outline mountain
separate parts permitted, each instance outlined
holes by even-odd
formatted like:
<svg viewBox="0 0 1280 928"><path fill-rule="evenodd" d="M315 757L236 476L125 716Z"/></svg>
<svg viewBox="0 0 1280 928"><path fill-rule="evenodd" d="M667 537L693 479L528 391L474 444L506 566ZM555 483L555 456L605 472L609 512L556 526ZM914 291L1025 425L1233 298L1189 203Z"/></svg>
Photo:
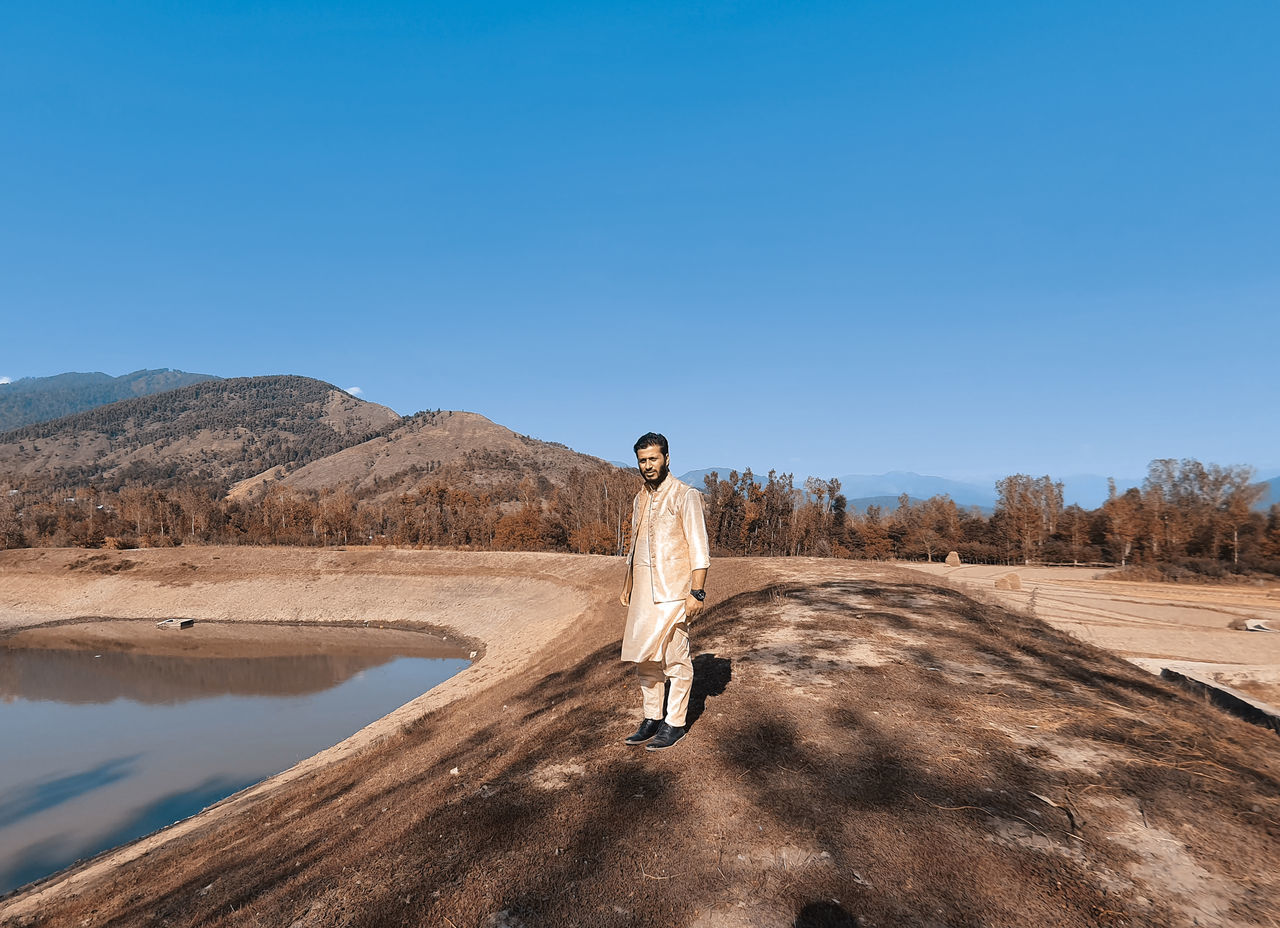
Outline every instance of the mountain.
<svg viewBox="0 0 1280 928"><path fill-rule="evenodd" d="M122 400L154 394L218 378L214 376L168 369L141 370L115 377L99 372L85 373L71 372L48 377L28 377L6 384L0 384L0 433L31 424L52 420Z"/></svg>
<svg viewBox="0 0 1280 928"><path fill-rule="evenodd" d="M1253 508L1258 511L1267 511L1271 506L1280 502L1280 474L1267 480L1259 481L1264 486L1264 493Z"/></svg>
<svg viewBox="0 0 1280 928"><path fill-rule="evenodd" d="M575 469L579 474L598 474L614 471L612 463L574 451L562 444L537 440L517 433L473 412L439 410L415 414L379 435L316 460L292 472L276 467L240 482L230 490L233 498L254 493L270 482L308 490L343 487L364 495L392 498L420 484L424 475L448 469L450 475L474 486L514 486L527 476L533 480L541 498L548 496L554 487L565 487Z"/></svg>
<svg viewBox="0 0 1280 928"><path fill-rule="evenodd" d="M847 499L847 511L865 513L870 506L877 506L886 514L891 513L897 510L900 496L882 495L883 496L860 497L852 499ZM914 497L909 497L909 501L912 506L920 505L924 500Z"/></svg>
<svg viewBox="0 0 1280 928"><path fill-rule="evenodd" d="M1075 504L1087 510L1097 509L1107 500L1109 491L1108 477L1095 474L1076 474L1060 478L1064 485L1064 504L1068 506ZM1141 488L1144 478L1140 477L1114 477L1118 493L1123 494L1127 489L1135 487Z"/></svg>
<svg viewBox="0 0 1280 928"><path fill-rule="evenodd" d="M995 501L994 483L986 484L968 483L941 477L916 474L912 472L893 471L878 475L847 475L839 477L843 494L849 499L884 496L897 497L904 493L914 498L925 499L933 496L947 494L960 506L992 507Z"/></svg>
<svg viewBox="0 0 1280 928"><path fill-rule="evenodd" d="M186 482L205 482L221 486L277 466L296 467L359 443L400 423L401 418L389 408L357 399L330 384L300 376L282 375L224 380L212 379L161 393L126 400L0 434L0 473L11 482L48 483L65 487L93 482L112 490L131 482L163 486Z"/></svg>
<svg viewBox="0 0 1280 928"><path fill-rule="evenodd" d="M960 507L975 506L990 515L996 502L995 477L988 482L964 481L909 472L894 471L876 475L845 475L838 478L850 509L864 509L869 505L878 505L883 508L896 509L898 497L904 492L915 502L937 495L948 495ZM1107 499L1108 477L1091 474L1077 474L1063 478L1065 505L1075 503L1087 509L1096 509ZM714 469L725 479L732 467L696 469L680 476L682 481L701 488L703 478ZM1141 486L1142 478L1118 478L1116 482L1121 491L1133 486ZM803 487L803 477L796 475L795 484Z"/></svg>
<svg viewBox="0 0 1280 928"><path fill-rule="evenodd" d="M989 513L995 502L994 480L990 485L963 482L940 477L920 475L912 472L889 472L881 475L846 475L838 478L850 509L864 509L869 505L877 505L887 509L897 509L897 499L905 492L915 504L932 496L947 494L961 507L976 506ZM693 470L679 476L682 481L701 489L704 477L716 470L722 479L727 479L729 472L741 468L717 467ZM757 481L763 483L768 471L752 471ZM793 482L798 489L803 487L804 477L796 474Z"/></svg>
<svg viewBox="0 0 1280 928"><path fill-rule="evenodd" d="M878 506L885 515L896 512L901 496L883 495L882 496L862 497L847 499L847 510L851 512L865 513L870 506ZM993 506L983 506L971 504L957 504L960 510L964 512L976 509L984 516L989 517L993 514ZM909 495L909 501L912 506L918 506L926 500Z"/></svg>
<svg viewBox="0 0 1280 928"><path fill-rule="evenodd" d="M724 466L726 467L715 467L692 470L677 476L679 480L701 491L705 488L705 478L713 472L716 472L721 480L728 480L731 471L738 471L740 475L745 468ZM753 471L753 475L759 483L763 484L767 477L767 471L759 473ZM634 462L629 468L634 469Z"/></svg>

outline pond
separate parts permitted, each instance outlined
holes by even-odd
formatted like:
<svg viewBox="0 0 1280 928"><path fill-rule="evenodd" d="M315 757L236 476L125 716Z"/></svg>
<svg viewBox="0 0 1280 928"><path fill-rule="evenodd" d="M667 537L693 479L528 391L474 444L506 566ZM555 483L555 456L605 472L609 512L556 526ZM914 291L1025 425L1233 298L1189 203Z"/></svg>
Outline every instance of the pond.
<svg viewBox="0 0 1280 928"><path fill-rule="evenodd" d="M0 642L0 894L188 816L335 743L456 674L469 664L469 652L451 642L418 632L390 629L245 626L232 623L199 623L185 630L157 630L153 622L95 622L26 631Z"/></svg>

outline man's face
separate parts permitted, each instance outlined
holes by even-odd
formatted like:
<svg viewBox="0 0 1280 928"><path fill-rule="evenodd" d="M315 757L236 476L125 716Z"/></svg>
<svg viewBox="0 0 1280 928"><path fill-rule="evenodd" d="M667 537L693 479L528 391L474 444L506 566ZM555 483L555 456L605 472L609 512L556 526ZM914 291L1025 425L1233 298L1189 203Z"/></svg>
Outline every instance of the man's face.
<svg viewBox="0 0 1280 928"><path fill-rule="evenodd" d="M637 465L644 479L650 483L660 483L665 477L668 471L669 456L663 454L660 447L655 445L642 448L637 452Z"/></svg>

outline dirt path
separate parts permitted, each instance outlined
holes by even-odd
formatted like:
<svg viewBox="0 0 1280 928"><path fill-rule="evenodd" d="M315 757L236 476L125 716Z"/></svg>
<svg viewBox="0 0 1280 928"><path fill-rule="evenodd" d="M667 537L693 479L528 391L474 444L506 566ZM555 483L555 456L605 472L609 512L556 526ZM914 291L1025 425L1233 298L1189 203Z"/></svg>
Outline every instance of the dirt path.
<svg viewBox="0 0 1280 928"><path fill-rule="evenodd" d="M1142 583L1101 579L1108 571L1095 568L1045 567L1021 568L913 563L905 567L955 584L1019 609L1033 609L1036 616L1089 642L1108 649L1155 673L1165 666L1213 679L1241 690L1273 706L1280 706L1280 582L1261 586ZM996 579L1012 574L1018 575L1021 590L997 590ZM1247 632L1245 625L1263 623L1277 632Z"/></svg>

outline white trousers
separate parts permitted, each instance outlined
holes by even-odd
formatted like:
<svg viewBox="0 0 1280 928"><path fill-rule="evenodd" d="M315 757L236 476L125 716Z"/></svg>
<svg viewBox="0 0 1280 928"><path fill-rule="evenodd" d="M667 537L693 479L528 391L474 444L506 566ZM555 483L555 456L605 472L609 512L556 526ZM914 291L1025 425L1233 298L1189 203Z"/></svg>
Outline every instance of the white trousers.
<svg viewBox="0 0 1280 928"><path fill-rule="evenodd" d="M664 719L670 726L684 727L693 678L693 672L687 624L680 622L673 627L661 650L660 660L637 661L636 672L642 695L644 716L649 719ZM664 685L669 679L670 685L664 712Z"/></svg>

